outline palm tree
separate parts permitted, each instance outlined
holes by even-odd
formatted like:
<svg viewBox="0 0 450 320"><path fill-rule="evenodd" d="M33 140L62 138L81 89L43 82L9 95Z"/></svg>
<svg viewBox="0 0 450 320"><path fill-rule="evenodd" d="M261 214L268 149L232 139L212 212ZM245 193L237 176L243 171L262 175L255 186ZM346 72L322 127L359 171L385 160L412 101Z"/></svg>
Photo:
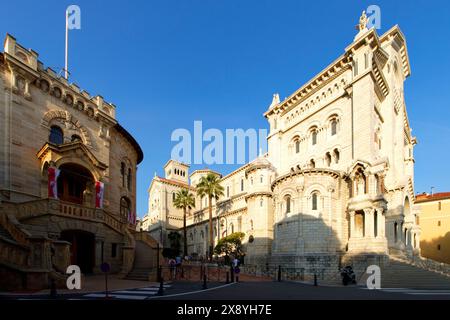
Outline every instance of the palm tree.
<svg viewBox="0 0 450 320"><path fill-rule="evenodd" d="M212 219L212 201L213 197L216 201L224 194L223 192L224 188L220 184L220 179L218 175L210 172L205 176L202 177L196 187L197 189L197 193L200 197L207 196L209 201L209 239L210 243L209 248L209 254L211 261L212 259L213 250L214 244L213 232Z"/></svg>
<svg viewBox="0 0 450 320"><path fill-rule="evenodd" d="M187 209L191 209L191 208L195 207L195 200L194 195L187 190L188 189L182 189L176 193L174 201L174 206L179 209L183 209L183 224L184 246L184 257L186 257L188 253L187 252L187 238L186 217Z"/></svg>

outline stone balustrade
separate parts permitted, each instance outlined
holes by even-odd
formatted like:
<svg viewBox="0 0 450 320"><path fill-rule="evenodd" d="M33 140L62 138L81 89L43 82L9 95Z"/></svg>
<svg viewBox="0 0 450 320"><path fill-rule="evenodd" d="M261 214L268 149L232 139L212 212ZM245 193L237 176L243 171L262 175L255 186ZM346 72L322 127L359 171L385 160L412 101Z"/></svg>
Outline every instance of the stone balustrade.
<svg viewBox="0 0 450 320"><path fill-rule="evenodd" d="M13 212L16 218L20 221L29 218L45 215L56 215L103 223L118 232L123 234L126 226L124 221L103 209L89 207L56 199L41 199L27 202L14 204L14 208Z"/></svg>

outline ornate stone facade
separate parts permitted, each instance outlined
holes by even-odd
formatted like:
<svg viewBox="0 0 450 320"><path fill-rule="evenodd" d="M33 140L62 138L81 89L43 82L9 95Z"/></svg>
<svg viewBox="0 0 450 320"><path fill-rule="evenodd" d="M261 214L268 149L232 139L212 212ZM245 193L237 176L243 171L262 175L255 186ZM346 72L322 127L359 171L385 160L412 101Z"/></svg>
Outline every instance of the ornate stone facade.
<svg viewBox="0 0 450 320"><path fill-rule="evenodd" d="M133 225L136 205L136 182L137 166L142 160L143 154L137 142L115 119L115 105L105 102L101 96L92 97L76 85L59 76L51 68L44 68L35 51L23 48L14 37L7 35L4 50L0 56L0 226L4 232L0 240L2 248L2 258L0 262L0 273L8 277L2 277L1 285L9 278L12 288L48 286L48 275L60 275L69 264L78 264L84 273L99 272L99 265L105 261L110 263L112 272L128 272L133 263L133 233L135 229Z"/></svg>
<svg viewBox="0 0 450 320"><path fill-rule="evenodd" d="M419 253L420 230L416 224L412 205L414 201L414 168L413 147L417 143L411 132L404 100L403 83L410 74L410 69L405 38L397 25L381 36L373 29L361 28L358 34L342 55L307 83L282 102L275 93L272 103L264 115L269 123L268 152L221 179L226 195L214 204L215 240L236 231L245 232L246 264L269 265L278 264L312 270L320 267L326 273L336 273L338 265L347 261L367 261L369 255L381 260L391 255L410 255ZM170 162L165 166L166 178L155 177L149 190L149 213L143 218L143 227L163 241L167 230L181 228L182 211L172 207L172 194L181 188L188 188L195 192L196 181L209 170L195 171L188 180L186 165ZM188 216L188 238L189 252L205 255L207 247L207 204L204 199L196 198L196 208ZM185 175L173 177L173 168L184 171Z"/></svg>

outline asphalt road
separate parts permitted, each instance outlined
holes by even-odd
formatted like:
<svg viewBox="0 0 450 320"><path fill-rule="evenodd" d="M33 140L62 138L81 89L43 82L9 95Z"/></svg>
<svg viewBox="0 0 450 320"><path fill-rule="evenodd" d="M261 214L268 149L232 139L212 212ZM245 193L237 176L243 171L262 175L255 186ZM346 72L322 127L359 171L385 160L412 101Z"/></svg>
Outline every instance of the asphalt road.
<svg viewBox="0 0 450 320"><path fill-rule="evenodd" d="M307 284L291 282L239 282L231 285L185 295L177 295L161 297L155 297L155 299L186 300L288 300L393 300L420 300L424 299L429 300L450 300L450 290L440 291L426 290L394 289L368 290L358 286L338 287L314 286Z"/></svg>
<svg viewBox="0 0 450 320"><path fill-rule="evenodd" d="M395 289L368 290L362 287L352 286L345 287L317 286L295 282L276 282L267 281L263 282L240 282L226 285L222 283L209 283L206 290L202 289L202 282L176 282L166 286L163 297L157 295L158 287L141 288L111 291L111 300L225 300L232 301L243 300L450 300L450 290L431 290ZM104 300L105 293L100 292L91 294L78 294L58 295L57 300ZM41 296L17 295L15 296L0 296L0 299L29 300L52 299L48 296Z"/></svg>

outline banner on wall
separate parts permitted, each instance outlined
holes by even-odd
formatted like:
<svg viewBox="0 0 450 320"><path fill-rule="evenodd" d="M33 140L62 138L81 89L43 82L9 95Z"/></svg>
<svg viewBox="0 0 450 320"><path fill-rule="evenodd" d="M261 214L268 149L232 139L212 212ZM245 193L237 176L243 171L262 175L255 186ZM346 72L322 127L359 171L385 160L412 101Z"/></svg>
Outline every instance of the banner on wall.
<svg viewBox="0 0 450 320"><path fill-rule="evenodd" d="M95 193L96 195L95 200L95 204L96 208L103 208L104 187L104 183L99 181L96 181L95 186Z"/></svg>
<svg viewBox="0 0 450 320"><path fill-rule="evenodd" d="M130 210L128 213L128 221L129 223L134 225L135 223L136 225L136 213Z"/></svg>
<svg viewBox="0 0 450 320"><path fill-rule="evenodd" d="M57 199L58 197L57 183L57 179L60 173L60 170L56 168L52 167L49 167L48 170L48 197L51 198Z"/></svg>

